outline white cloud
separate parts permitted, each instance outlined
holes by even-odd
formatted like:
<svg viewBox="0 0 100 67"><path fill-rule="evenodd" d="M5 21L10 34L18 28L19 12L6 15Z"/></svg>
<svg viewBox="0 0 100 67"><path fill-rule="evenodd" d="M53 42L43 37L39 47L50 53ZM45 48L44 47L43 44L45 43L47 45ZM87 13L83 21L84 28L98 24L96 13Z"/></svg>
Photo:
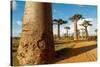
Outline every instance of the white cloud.
<svg viewBox="0 0 100 67"><path fill-rule="evenodd" d="M66 32L66 30L60 26L60 36L63 36ZM53 28L53 34L54 34L58 35L58 31L57 27L55 28Z"/></svg>
<svg viewBox="0 0 100 67"><path fill-rule="evenodd" d="M85 28L82 26L79 25L82 24L84 20L92 21L91 22L92 25L94 21L94 19L92 18L85 18L87 19L82 19L78 21L77 26L78 24L78 29ZM89 26L88 29L91 30L89 28L92 28Z"/></svg>
<svg viewBox="0 0 100 67"><path fill-rule="evenodd" d="M85 20L94 21L94 19L92 18L85 18Z"/></svg>
<svg viewBox="0 0 100 67"><path fill-rule="evenodd" d="M17 22L13 25L12 31L12 35L13 37L20 36L19 34L21 33L22 29L22 22L18 20L19 21L15 21Z"/></svg>
<svg viewBox="0 0 100 67"><path fill-rule="evenodd" d="M79 25L82 24L84 20L88 20L91 21L92 26L90 26L89 25L88 30L90 34L93 33L94 28L96 26L96 22L97 22L95 19L91 18L87 18L83 19L80 19L77 24L77 28L81 31L80 32L82 31L80 29L85 27ZM70 32L71 34L74 33L74 22L71 22L70 27ZM94 25L95 23L95 26Z"/></svg>
<svg viewBox="0 0 100 67"><path fill-rule="evenodd" d="M86 19L82 19L78 21L77 26L81 33L82 32L80 29L82 28L85 28L82 26L79 25L82 24L84 20L88 20L91 21L91 24L94 24L91 26L88 27L88 32L90 35L93 35L94 34L94 31L96 28L95 26L96 26L96 23L97 21L94 19L93 18L86 18ZM68 26L70 27L69 33L70 33L71 36L74 33L74 22L70 22L71 24L67 25ZM66 33L66 29L63 28L66 26L66 25L63 25L63 26L62 25L60 26L60 33L62 37ZM57 25L55 25L53 26L53 34L55 34L58 35L58 29L57 29ZM95 26L94 26L95 25ZM94 27L95 27L95 28Z"/></svg>
<svg viewBox="0 0 100 67"><path fill-rule="evenodd" d="M53 29L53 34L58 34L58 29L56 28Z"/></svg>
<svg viewBox="0 0 100 67"><path fill-rule="evenodd" d="M81 26L79 25L82 24L84 20L85 19L80 19L77 24L78 29L80 30L80 29L85 27Z"/></svg>
<svg viewBox="0 0 100 67"><path fill-rule="evenodd" d="M18 24L16 25L22 25L22 22L20 21L15 22Z"/></svg>
<svg viewBox="0 0 100 67"><path fill-rule="evenodd" d="M70 33L73 33L74 29L74 25L72 21L69 27L70 27Z"/></svg>
<svg viewBox="0 0 100 67"><path fill-rule="evenodd" d="M84 20L92 21L90 22L92 25L93 26L88 26L87 30L88 28L88 33L91 35L95 34L94 33L94 29L95 31L97 21L95 19L91 18L86 18L82 20L79 20L77 24L78 25L78 29L84 28L85 27L79 25L82 24ZM81 31L80 30L80 32L81 32Z"/></svg>
<svg viewBox="0 0 100 67"><path fill-rule="evenodd" d="M16 0L12 0L12 9L15 10L16 10Z"/></svg>
<svg viewBox="0 0 100 67"><path fill-rule="evenodd" d="M66 28L65 30L64 28L59 31L62 33L60 33L62 37L66 32Z"/></svg>

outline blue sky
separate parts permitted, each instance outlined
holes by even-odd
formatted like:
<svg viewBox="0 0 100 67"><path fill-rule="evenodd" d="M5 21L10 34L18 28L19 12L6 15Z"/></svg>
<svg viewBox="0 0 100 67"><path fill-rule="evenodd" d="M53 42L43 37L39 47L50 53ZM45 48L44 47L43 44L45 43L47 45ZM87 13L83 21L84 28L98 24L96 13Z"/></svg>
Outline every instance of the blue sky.
<svg viewBox="0 0 100 67"><path fill-rule="evenodd" d="M12 16L12 36L19 36L20 32L21 34L22 28L22 20L24 13L24 8L25 2L23 1L14 1L13 3Z"/></svg>
<svg viewBox="0 0 100 67"><path fill-rule="evenodd" d="M68 21L68 23L63 25L61 25L61 35L62 35L67 32L66 31L64 28L66 26L67 26L71 27L70 34L74 33L73 32L73 23L68 19L75 14L79 14L83 15L83 17L87 20L93 21L90 23L93 24L90 28L89 26L88 29L90 35L94 35L95 34L94 30L96 29L97 25L97 7L96 6L86 5L71 4L63 4L59 3L61 4L57 3L54 3L53 5L52 3L52 7L53 19L57 18L56 19L62 18L64 20ZM53 30L54 34L57 34L57 26L53 26ZM80 20L78 23L78 30L79 29L83 27L79 25L80 24L81 24L83 20Z"/></svg>
<svg viewBox="0 0 100 67"><path fill-rule="evenodd" d="M93 33L97 26L96 23L97 25L97 7L96 6L84 5L70 4L53 3L52 6L52 13L53 19L59 19L60 18L64 20L68 21L68 23L63 25L61 25L61 35L62 35L66 33L66 30L63 28L66 26L70 26L71 28L70 34L71 33L73 33L72 29L73 31L73 25L72 27L73 23L69 20L69 16L70 17L75 14L81 14L87 19L92 21L91 24L92 22L93 26L89 27L89 34L93 35L94 34L96 33ZM22 20L24 12L24 10L25 2L23 1L14 1L13 3L12 16L13 14L12 21L12 32L13 36L19 36L19 33L21 33L22 27ZM57 34L57 25L53 25L53 33L56 34ZM82 22L81 19L79 23Z"/></svg>

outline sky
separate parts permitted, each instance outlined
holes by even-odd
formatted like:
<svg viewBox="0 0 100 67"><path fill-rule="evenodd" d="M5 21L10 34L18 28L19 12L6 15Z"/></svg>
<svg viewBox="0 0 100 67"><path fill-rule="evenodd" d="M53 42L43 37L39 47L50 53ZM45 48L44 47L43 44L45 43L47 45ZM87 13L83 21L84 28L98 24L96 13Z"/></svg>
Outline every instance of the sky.
<svg viewBox="0 0 100 67"><path fill-rule="evenodd" d="M15 37L19 36L22 30L22 20L24 13L24 8L25 2L23 1L16 1L14 0L12 3L12 8L11 6L12 10L12 36Z"/></svg>
<svg viewBox="0 0 100 67"><path fill-rule="evenodd" d="M69 26L71 28L69 32L71 34L72 34L74 29L73 26L73 22L68 19L75 14L79 14L83 15L83 16L86 20L90 20L91 22L91 24L94 24L90 27L88 27L88 30L90 35L94 35L95 34L94 30L97 29L97 7L92 5L85 5L71 4L66 4L56 3L52 3L52 19L60 19L60 18L66 21L68 21L68 23L66 24L62 24L60 27L60 33L62 37L66 32L66 29L65 31L64 27ZM24 14L24 10L25 2L23 1L14 1L16 0L13 1L12 10L12 36L14 37L19 36L22 30L22 19ZM57 34L58 30L57 32L57 25L53 25L53 34ZM85 28L81 26L79 24L80 24L84 21L83 20L79 20L78 22L78 29Z"/></svg>

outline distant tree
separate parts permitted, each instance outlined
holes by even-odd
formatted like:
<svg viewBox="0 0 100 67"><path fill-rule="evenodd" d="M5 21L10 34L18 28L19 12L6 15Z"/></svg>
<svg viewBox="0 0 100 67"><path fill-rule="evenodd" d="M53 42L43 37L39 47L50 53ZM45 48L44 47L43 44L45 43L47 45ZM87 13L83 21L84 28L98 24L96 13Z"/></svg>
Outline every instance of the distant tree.
<svg viewBox="0 0 100 67"><path fill-rule="evenodd" d="M88 32L87 28L88 26L92 26L93 25L89 23L92 21L84 20L85 21L81 24L79 24L85 28L86 35L86 39L87 41L89 34L88 36Z"/></svg>
<svg viewBox="0 0 100 67"><path fill-rule="evenodd" d="M67 27L63 27L66 29L67 33L67 38L68 36L68 29L69 31L70 27L65 26Z"/></svg>
<svg viewBox="0 0 100 67"><path fill-rule="evenodd" d="M56 34L53 35L54 37L55 40L57 37L57 35Z"/></svg>
<svg viewBox="0 0 100 67"><path fill-rule="evenodd" d="M80 14L74 14L73 16L68 19L71 20L73 23L74 21L74 40L78 40L78 36L77 27L77 23L79 20L85 18Z"/></svg>
<svg viewBox="0 0 100 67"><path fill-rule="evenodd" d="M97 29L94 30L96 34L97 36Z"/></svg>
<svg viewBox="0 0 100 67"><path fill-rule="evenodd" d="M80 30L78 28L77 30L78 34L77 32L78 36L78 41L80 38Z"/></svg>
<svg viewBox="0 0 100 67"><path fill-rule="evenodd" d="M56 22L52 24L57 24L58 26L58 38L60 38L60 25L68 23L66 22L68 21L64 21L63 19L55 19L52 21Z"/></svg>
<svg viewBox="0 0 100 67"><path fill-rule="evenodd" d="M97 29L93 30L95 31L95 40L97 40Z"/></svg>
<svg viewBox="0 0 100 67"><path fill-rule="evenodd" d="M85 35L85 29L83 28L79 29L81 30L81 34L82 40L84 39Z"/></svg>

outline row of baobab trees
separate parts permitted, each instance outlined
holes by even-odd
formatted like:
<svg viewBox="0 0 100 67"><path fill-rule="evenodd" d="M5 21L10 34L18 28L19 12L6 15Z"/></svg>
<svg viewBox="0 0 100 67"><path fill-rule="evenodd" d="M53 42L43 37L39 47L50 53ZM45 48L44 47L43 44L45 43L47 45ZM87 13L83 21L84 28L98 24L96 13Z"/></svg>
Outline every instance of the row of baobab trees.
<svg viewBox="0 0 100 67"><path fill-rule="evenodd" d="M33 65L40 64L48 64L53 63L53 61L55 57L55 49L53 36L52 21L52 7L50 3L46 3L36 2L26 1L25 4L24 14L22 22L23 22L22 25L22 32L17 52L17 58L20 65L31 65L35 64ZM77 40L78 39L77 24L78 20L84 17L80 14L76 14L74 15L69 19L74 22L74 29L75 27L74 34L74 40ZM64 23L68 23L67 22L61 19L54 19L55 23L56 21L58 25L58 35L60 38L60 25ZM87 27L93 25L89 23L91 22L90 21L86 21L81 25L84 26L86 29L86 33L87 31ZM88 37L88 32L87 35Z"/></svg>
<svg viewBox="0 0 100 67"><path fill-rule="evenodd" d="M88 40L89 38L88 27L91 26L92 26L91 21L87 20L84 20L86 19L82 16L84 15L78 14L74 14L73 16L68 19L71 20L74 24L74 34L73 32L72 37L74 37L74 40L80 40L78 39ZM58 27L58 38L61 38L60 33L60 25L68 23L68 21L64 21L63 19L54 19L53 21L55 22L52 24L56 24ZM79 31L78 27L77 29L77 24L80 19L84 19L83 23L79 25L82 26L85 28L81 28ZM70 30L70 27L67 26L63 28L66 29L66 35L68 38L68 30ZM80 39L80 36L80 30L83 32L81 34L82 34ZM94 32L97 32L97 29L95 29Z"/></svg>

